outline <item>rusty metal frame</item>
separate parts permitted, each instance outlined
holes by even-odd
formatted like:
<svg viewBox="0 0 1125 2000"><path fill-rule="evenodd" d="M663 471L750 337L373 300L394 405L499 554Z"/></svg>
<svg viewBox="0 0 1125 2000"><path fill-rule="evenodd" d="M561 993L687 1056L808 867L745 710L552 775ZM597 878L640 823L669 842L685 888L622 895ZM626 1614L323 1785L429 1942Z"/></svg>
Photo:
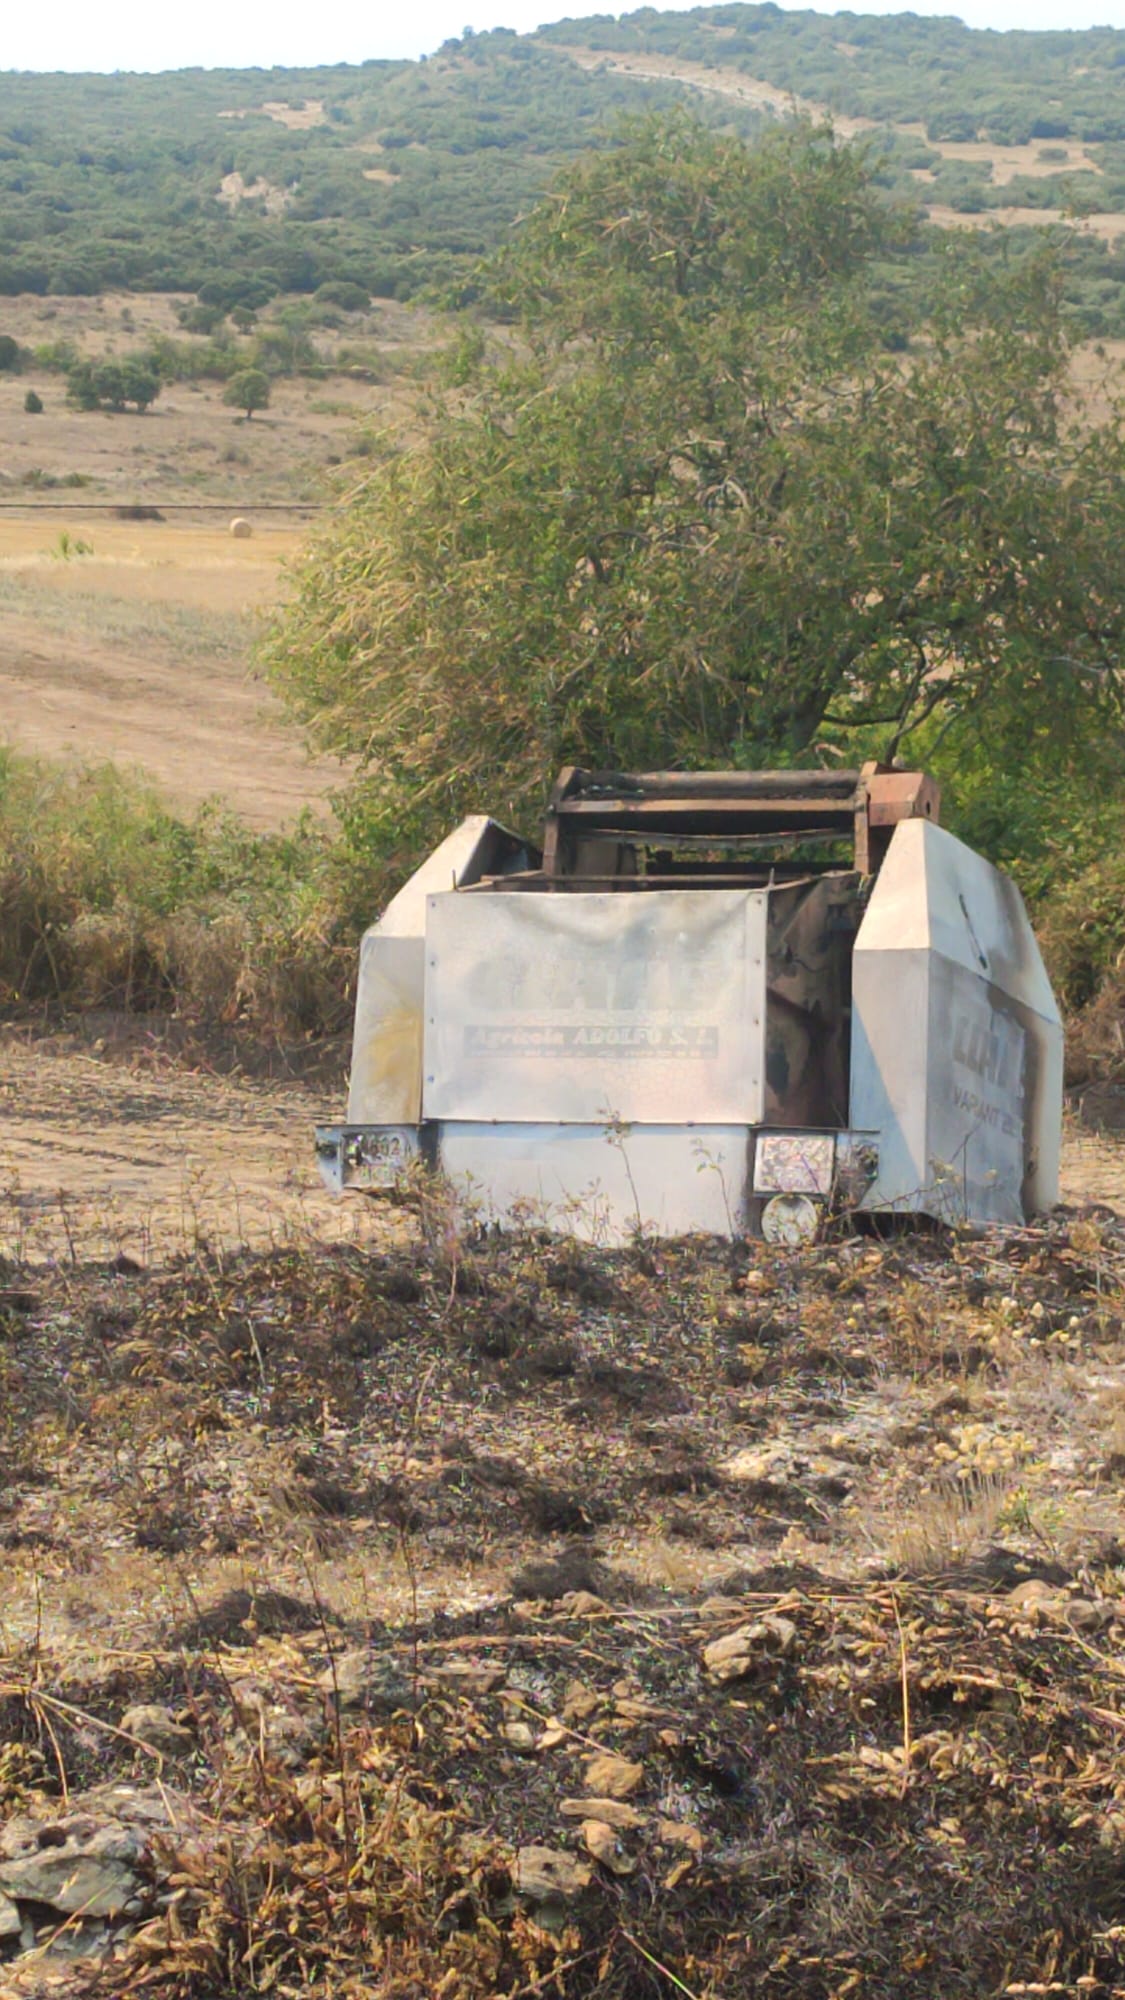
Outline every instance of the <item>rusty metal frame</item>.
<svg viewBox="0 0 1125 2000"><path fill-rule="evenodd" d="M733 848L748 855L747 865L718 862L656 871L656 878L700 886L721 880L745 879L755 849L817 840L852 841L856 872L867 877L877 872L896 824L907 818L939 819L940 790L927 775L869 763L858 771L815 770L624 773L565 767L557 779L546 811L541 886L552 887L568 880L640 886L635 852L673 846Z"/></svg>

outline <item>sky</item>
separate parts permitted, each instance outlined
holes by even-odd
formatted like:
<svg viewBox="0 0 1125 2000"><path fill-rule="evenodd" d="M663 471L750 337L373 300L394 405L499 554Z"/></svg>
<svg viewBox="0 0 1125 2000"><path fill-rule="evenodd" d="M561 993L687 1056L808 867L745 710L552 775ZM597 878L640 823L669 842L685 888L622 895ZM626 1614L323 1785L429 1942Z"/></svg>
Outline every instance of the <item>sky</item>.
<svg viewBox="0 0 1125 2000"><path fill-rule="evenodd" d="M106 0L98 7L85 0L54 0L51 6L7 2L0 31L0 69L157 70L197 65L208 67L299 66L426 54L470 24L479 32L499 25L525 31L568 14L617 11L608 0L600 7L577 0L438 0L414 0L410 6L386 0L235 0L189 0L189 4L152 4L152 0ZM956 15L973 27L1043 29L1107 25L1125 29L1125 0L912 0L917 15ZM853 12L885 14L905 11L900 0L858 0ZM836 8L819 4L815 11L834 14Z"/></svg>

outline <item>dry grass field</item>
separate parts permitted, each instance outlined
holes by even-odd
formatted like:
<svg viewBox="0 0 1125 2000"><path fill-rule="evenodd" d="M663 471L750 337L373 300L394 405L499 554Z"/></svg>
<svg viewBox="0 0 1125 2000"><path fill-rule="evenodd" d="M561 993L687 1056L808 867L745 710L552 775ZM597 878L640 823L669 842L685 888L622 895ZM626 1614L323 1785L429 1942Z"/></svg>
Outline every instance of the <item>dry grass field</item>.
<svg viewBox="0 0 1125 2000"><path fill-rule="evenodd" d="M56 484L77 475L88 498L155 505L220 503L242 512L261 504L317 503L325 498L325 476L352 449L357 425L381 426L402 416L409 402L402 378L433 333L424 316L389 303L352 318L344 332L315 336L327 370L341 347L362 353L364 362L347 372L277 382L268 409L247 422L222 402L222 383L211 381L170 383L147 414L75 411L67 406L63 376L30 368L17 375L0 375L0 501L66 499ZM164 295L130 295L128 299L16 299L4 301L3 329L28 348L71 341L82 358L100 358L134 351L155 335L184 338L174 316L175 299ZM29 388L42 397L44 413L27 416L22 405Z"/></svg>
<svg viewBox="0 0 1125 2000"><path fill-rule="evenodd" d="M370 363L364 371L282 381L273 390L270 407L247 421L223 404L220 382L170 384L146 414L79 412L67 405L63 377L37 369L0 377L0 737L23 751L119 761L144 771L177 807L220 794L255 827L275 827L320 801L340 775L337 767L313 763L267 691L248 677L256 617L284 590L284 566L332 500L334 471L352 455L362 430L400 421L408 405L407 371L432 331L423 317L390 304L354 317L345 335L318 335L328 363L344 338ZM82 300L20 299L6 302L4 327L28 347L65 339L90 358L129 351L156 335L179 336L173 299L158 295ZM161 511L162 520L121 521L113 509L140 505ZM251 522L250 540L231 539L228 523L238 515ZM30 416L23 407L28 388L40 394L44 412Z"/></svg>
<svg viewBox="0 0 1125 2000"><path fill-rule="evenodd" d="M258 611L276 600L283 586L282 564L300 546L301 527L268 514L247 541L232 539L225 517L176 515L163 522L124 523L77 505L73 510L0 515L0 734L21 752L117 762L143 771L175 806L188 810L214 794L222 797L255 827L278 827L308 805L318 805L341 774L337 765L312 762L269 691L250 677L250 651ZM61 547L86 547L91 553L63 555Z"/></svg>

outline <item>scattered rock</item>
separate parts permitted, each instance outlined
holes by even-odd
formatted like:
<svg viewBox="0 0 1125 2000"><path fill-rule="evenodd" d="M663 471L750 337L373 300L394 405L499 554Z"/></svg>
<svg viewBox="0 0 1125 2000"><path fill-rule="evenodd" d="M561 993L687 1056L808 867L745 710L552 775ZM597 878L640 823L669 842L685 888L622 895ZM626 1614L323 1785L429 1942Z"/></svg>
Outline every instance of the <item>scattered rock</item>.
<svg viewBox="0 0 1125 2000"><path fill-rule="evenodd" d="M515 1720L503 1725L502 1734L507 1745L518 1754L528 1756L534 1754L536 1747L536 1734L526 1722Z"/></svg>
<svg viewBox="0 0 1125 2000"><path fill-rule="evenodd" d="M590 1617L610 1612L610 1608L604 1599L596 1594L585 1590L569 1592L560 1600L560 1608L577 1617Z"/></svg>
<svg viewBox="0 0 1125 2000"><path fill-rule="evenodd" d="M172 1758L189 1755L194 1747L194 1739L191 1731L176 1721L170 1709L162 1704L137 1704L126 1710L120 1719L119 1726L124 1733L135 1738L160 1754Z"/></svg>
<svg viewBox="0 0 1125 2000"><path fill-rule="evenodd" d="M390 1656L365 1649L355 1649L340 1656L319 1676L318 1685L325 1695L338 1701L342 1709L361 1708L370 1713L388 1715L415 1705L415 1691L412 1683Z"/></svg>
<svg viewBox="0 0 1125 2000"><path fill-rule="evenodd" d="M21 1931L21 1919L17 1906L0 1892L0 1938L16 1935Z"/></svg>
<svg viewBox="0 0 1125 2000"><path fill-rule="evenodd" d="M722 1470L727 1478L739 1483L764 1481L788 1471L791 1463L790 1455L784 1448L775 1446L750 1448L739 1451L723 1465Z"/></svg>
<svg viewBox="0 0 1125 2000"><path fill-rule="evenodd" d="M588 1888L592 1879L592 1871L588 1865L565 1851L538 1845L529 1845L519 1850L516 1858L515 1881L518 1891L536 1904L573 1900Z"/></svg>
<svg viewBox="0 0 1125 2000"><path fill-rule="evenodd" d="M658 1824L657 1832L659 1841L662 1845L686 1847L695 1854L701 1853L705 1844L702 1830L693 1824L661 1818Z"/></svg>
<svg viewBox="0 0 1125 2000"><path fill-rule="evenodd" d="M597 1691L590 1688L580 1681L573 1680L566 1686L562 1714L564 1722L572 1723L585 1721L595 1714L601 1705L602 1698Z"/></svg>
<svg viewBox="0 0 1125 2000"><path fill-rule="evenodd" d="M644 1779L644 1769L642 1763L630 1761L613 1752L602 1752L590 1759L585 1766L584 1779L590 1793L609 1800L624 1800L639 1789Z"/></svg>
<svg viewBox="0 0 1125 2000"><path fill-rule="evenodd" d="M607 1797L590 1796L565 1800L561 1803L560 1812L564 1817L585 1820L597 1820L612 1828L631 1830L639 1828L646 1823L645 1815L624 1800Z"/></svg>
<svg viewBox="0 0 1125 2000"><path fill-rule="evenodd" d="M703 1651L704 1665L713 1678L721 1682L747 1677L766 1660L788 1657L796 1644L797 1630L792 1621L778 1614L768 1614L761 1619L743 1626L708 1644Z"/></svg>
<svg viewBox="0 0 1125 2000"><path fill-rule="evenodd" d="M428 1681L436 1681L468 1695L482 1695L490 1693L503 1686L506 1679L506 1670L502 1667L474 1661L451 1660L427 1667L426 1676Z"/></svg>
<svg viewBox="0 0 1125 2000"><path fill-rule="evenodd" d="M635 1862L626 1855L613 1828L602 1819L590 1819L583 1822L580 1830L585 1846L595 1860L619 1877L635 1873Z"/></svg>
<svg viewBox="0 0 1125 2000"><path fill-rule="evenodd" d="M139 1885L137 1867L145 1852L145 1841L138 1831L111 1824L100 1828L83 1838L72 1835L57 1845L44 1846L17 1859L0 1861L0 1893L13 1901L42 1903L61 1913L97 1917L120 1915L135 1898Z"/></svg>

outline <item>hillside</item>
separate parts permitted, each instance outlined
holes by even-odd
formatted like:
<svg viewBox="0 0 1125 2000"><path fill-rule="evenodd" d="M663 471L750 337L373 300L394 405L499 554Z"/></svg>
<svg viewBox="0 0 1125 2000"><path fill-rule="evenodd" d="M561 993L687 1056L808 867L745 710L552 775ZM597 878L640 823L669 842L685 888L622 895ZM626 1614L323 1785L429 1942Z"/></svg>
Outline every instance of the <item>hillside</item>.
<svg viewBox="0 0 1125 2000"><path fill-rule="evenodd" d="M51 292L82 295L108 289L197 291L212 283L216 302L258 304L279 292L309 292L331 279L349 278L384 296L407 293L488 247L521 206L539 192L557 160L584 148L621 110L675 98L675 86L591 74L566 56L512 35L495 34L421 64L376 63L309 70L183 72L156 76L0 76L0 293Z"/></svg>
<svg viewBox="0 0 1125 2000"><path fill-rule="evenodd" d="M528 37L501 30L448 42L430 60L297 70L195 71L153 76L0 75L0 293L86 294L121 290L195 292L212 311L350 280L379 295L405 297L454 274L497 240L565 158L606 134L624 111L687 98L703 117L749 132L794 103L871 135L887 190L917 201L938 221L1026 223L1089 215L1090 225L1074 243L1072 293L1092 334L1125 333L1120 238L1125 229L1125 31L992 35L952 21L848 16L845 40L839 17L784 13L768 4L563 20Z"/></svg>

